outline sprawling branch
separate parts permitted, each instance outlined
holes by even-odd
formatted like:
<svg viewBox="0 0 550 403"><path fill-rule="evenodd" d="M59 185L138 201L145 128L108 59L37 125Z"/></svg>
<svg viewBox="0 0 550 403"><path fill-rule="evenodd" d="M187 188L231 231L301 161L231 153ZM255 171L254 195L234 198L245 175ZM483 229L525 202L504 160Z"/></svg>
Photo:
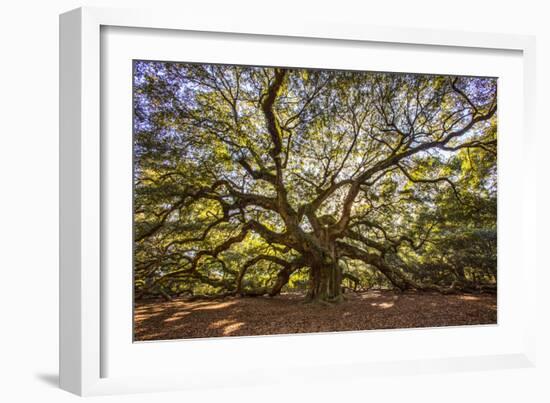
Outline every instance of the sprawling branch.
<svg viewBox="0 0 550 403"><path fill-rule="evenodd" d="M382 256L373 253L369 253L358 248L342 242L337 242L341 251L342 256L362 261L367 264L375 267L389 280L392 285L401 290L409 289L413 289L429 291L434 291L447 294L456 292L455 288L447 288L431 283L420 283L409 278L402 273L397 269L386 263Z"/></svg>
<svg viewBox="0 0 550 403"><path fill-rule="evenodd" d="M351 218L351 210L360 189L360 185L365 182L378 172L394 166L398 166L399 162L406 158L427 150L434 148L443 148L453 139L461 137L474 127L475 124L490 119L496 112L496 104L485 114L480 114L471 119L469 123L461 129L448 134L440 140L433 141L419 145L401 153L395 154L367 169L362 173L352 182L345 199L342 214L340 219L330 230L335 236L339 236L344 232L348 225Z"/></svg>
<svg viewBox="0 0 550 403"><path fill-rule="evenodd" d="M291 274L305 264L305 261L301 258L297 258L290 262L284 259L272 255L260 254L249 260L243 264L236 281L236 293L246 295L246 291L243 290L242 281L248 269L260 261L268 261L277 264L283 268L278 272L275 283L270 290L266 289L263 290L262 294L269 294L271 297L279 294L283 286L288 283ZM257 290L254 294L258 294Z"/></svg>
<svg viewBox="0 0 550 403"><path fill-rule="evenodd" d="M443 182L447 183L452 189L455 196L458 201L461 202L461 199L454 183L448 177L428 178L416 178L411 175L401 164L397 163L396 165L399 169L407 178L409 180L414 183L423 183L432 184L436 183Z"/></svg>

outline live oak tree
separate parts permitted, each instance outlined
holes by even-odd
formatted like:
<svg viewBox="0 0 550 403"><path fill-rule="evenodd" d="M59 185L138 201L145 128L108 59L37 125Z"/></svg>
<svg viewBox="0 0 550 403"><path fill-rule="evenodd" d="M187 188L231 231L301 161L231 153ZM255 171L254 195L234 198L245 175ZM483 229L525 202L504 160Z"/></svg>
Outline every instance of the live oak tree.
<svg viewBox="0 0 550 403"><path fill-rule="evenodd" d="M168 298L179 293L229 295L277 295L284 287L305 285L308 300L324 302L342 301L342 285L361 282L367 272L377 281L398 290L412 289L445 292L494 289L496 274L496 79L486 78L169 63L136 61L134 71L134 155L135 287L137 297L161 294Z"/></svg>

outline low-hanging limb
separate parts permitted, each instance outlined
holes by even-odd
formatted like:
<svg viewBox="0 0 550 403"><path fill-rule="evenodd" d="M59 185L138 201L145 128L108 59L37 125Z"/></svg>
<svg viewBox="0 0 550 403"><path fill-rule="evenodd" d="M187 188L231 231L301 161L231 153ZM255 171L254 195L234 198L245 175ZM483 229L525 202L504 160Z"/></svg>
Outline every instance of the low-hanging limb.
<svg viewBox="0 0 550 403"><path fill-rule="evenodd" d="M267 294L272 297L278 295L281 291L282 287L288 283L291 274L306 264L303 258L297 258L290 262L284 259L271 255L261 254L249 260L242 266L236 281L236 294L247 296L251 296L252 293L255 296L263 295ZM242 285L242 281L247 270L252 266L263 260L269 261L281 266L283 267L277 274L276 280L274 284L271 288L265 287L251 291L244 291Z"/></svg>
<svg viewBox="0 0 550 403"><path fill-rule="evenodd" d="M264 254L260 254L249 260L244 263L241 267L238 276L236 280L236 292L238 293L242 292L242 281L248 269L257 263L264 260L272 262L285 267L290 264L287 261L276 256Z"/></svg>
<svg viewBox="0 0 550 403"><path fill-rule="evenodd" d="M417 251L428 241L430 235L436 224L434 221L428 228L426 232L416 244L413 239L406 235L402 235L397 238L390 237L385 229L380 225L371 220L365 219L360 219L351 224L347 231L343 234L348 238L360 242L368 247L373 248L381 253L382 257L392 249L395 253L403 243L407 243L411 249ZM384 244L370 239L361 234L360 232L352 229L361 225L362 225L368 228L373 228L379 230L382 234L386 243Z"/></svg>
<svg viewBox="0 0 550 403"><path fill-rule="evenodd" d="M402 291L409 289L413 289L425 291L435 291L444 294L450 294L458 292L459 290L453 287L444 287L431 283L427 283L423 284L410 279L404 275L398 270L389 265L380 255L364 251L358 248L342 242L339 242L339 246L341 251L341 255L353 259L361 260L365 263L375 267L397 288Z"/></svg>

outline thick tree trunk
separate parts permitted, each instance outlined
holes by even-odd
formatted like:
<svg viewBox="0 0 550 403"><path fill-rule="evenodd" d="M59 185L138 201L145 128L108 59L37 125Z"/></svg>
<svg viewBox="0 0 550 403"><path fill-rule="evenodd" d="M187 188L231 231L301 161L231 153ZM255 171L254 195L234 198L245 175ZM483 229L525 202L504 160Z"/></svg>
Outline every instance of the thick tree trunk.
<svg viewBox="0 0 550 403"><path fill-rule="evenodd" d="M310 275L308 292L306 296L306 301L327 303L343 301L342 285L343 275L341 266L339 264L336 243L330 237L329 231L325 229L318 234L320 242L323 246L323 251L317 255L311 257Z"/></svg>
<svg viewBox="0 0 550 403"><path fill-rule="evenodd" d="M310 278L308 292L306 298L306 300L313 302L340 302L343 300L342 287L342 268L335 262L330 262L332 263L314 264L310 269Z"/></svg>

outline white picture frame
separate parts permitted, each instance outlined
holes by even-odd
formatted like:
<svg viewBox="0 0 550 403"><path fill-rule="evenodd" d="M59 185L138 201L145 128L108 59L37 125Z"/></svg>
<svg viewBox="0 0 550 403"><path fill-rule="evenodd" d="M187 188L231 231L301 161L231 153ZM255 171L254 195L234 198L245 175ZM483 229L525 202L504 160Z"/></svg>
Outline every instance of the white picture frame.
<svg viewBox="0 0 550 403"><path fill-rule="evenodd" d="M484 353L483 348L465 354L459 350L397 358L355 359L340 362L312 363L305 374L297 361L258 371L250 357L235 365L231 376L218 372L209 373L208 366L184 377L186 363L156 376L144 373L132 373L122 367L117 371L106 370L106 362L121 348L112 342L105 327L110 325L108 295L104 285L106 264L103 227L107 226L103 212L107 179L105 148L111 142L102 140L101 133L109 129L102 113L103 94L110 90L102 87L102 58L110 53L103 53L102 31L107 27L154 30L162 32L181 33L253 36L258 41L297 41L306 46L312 46L312 41L330 41L330 46L376 43L380 47L393 45L439 49L468 49L481 55L495 51L514 52L521 66L521 95L522 116L515 123L522 135L513 141L520 143L522 168L515 180L523 189L512 196L521 210L516 226L517 232L509 236L521 245L515 252L524 278L536 278L536 269L533 237L535 233L534 197L535 177L521 174L528 171L534 160L535 42L530 36L374 27L323 21L260 21L252 19L215 19L210 16L181 15L165 12L95 8L82 8L60 15L60 383L63 389L81 395L122 393L279 382L299 375L302 380L335 380L328 370L336 368L339 379L385 373L394 375L427 372L528 367L535 363L535 318L523 317L521 323L511 318L515 343ZM252 350L251 356L269 348L277 356L281 343L299 352L312 343L358 343L366 337L383 344L385 339L403 339L403 331L388 331L375 333L356 332L352 334L247 338L227 340L148 343L137 351L125 337L128 349L119 360L129 360L129 354L157 355L162 361L169 354L182 354L182 343L193 343L193 350L212 349L232 359L231 351ZM419 343L429 344L439 337L464 338L469 336L461 328L439 331L405 334ZM535 283L525 281L519 291L525 312L535 312ZM478 330L478 337L501 337L497 330ZM499 258L502 251L499 215ZM131 329L110 329L120 335ZM117 105L129 111L132 105ZM499 309L503 302L499 291Z"/></svg>

